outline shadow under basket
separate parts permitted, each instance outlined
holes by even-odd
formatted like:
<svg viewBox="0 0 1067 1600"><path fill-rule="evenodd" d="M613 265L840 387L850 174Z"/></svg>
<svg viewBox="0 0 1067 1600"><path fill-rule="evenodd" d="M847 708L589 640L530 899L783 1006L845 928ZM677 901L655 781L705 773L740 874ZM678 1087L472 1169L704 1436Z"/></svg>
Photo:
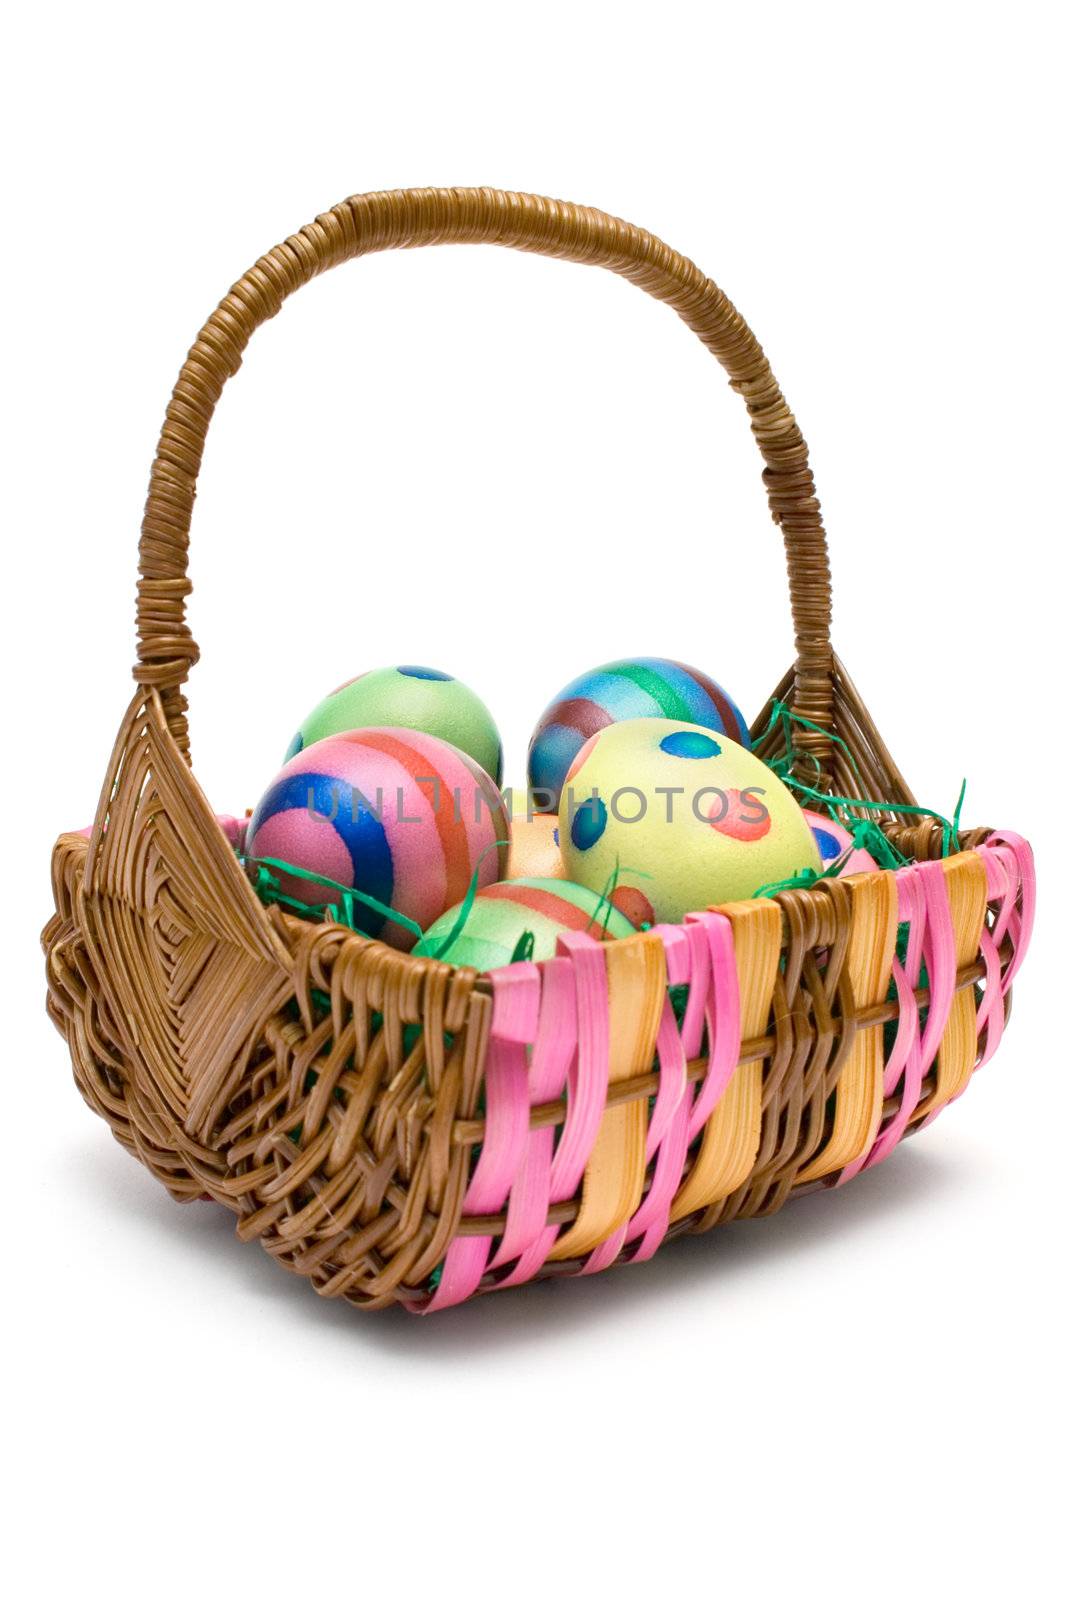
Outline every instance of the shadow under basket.
<svg viewBox="0 0 1067 1600"><path fill-rule="evenodd" d="M386 192L349 198L261 258L231 290L202 329L173 390L154 463L140 544L137 691L120 730L90 837L63 834L52 856L56 912L45 930L50 1014L68 1041L79 1090L116 1136L180 1200L209 1197L233 1209L241 1238L257 1241L322 1294L374 1309L396 1302L421 1313L542 1275L589 1273L650 1256L668 1236L770 1212L807 1187L840 1183L879 1161L959 1094L999 1042L1033 921L1034 879L1030 848L1013 833L969 832L948 852L940 824L905 820L912 796L829 642L830 590L825 538L805 444L756 340L731 303L693 264L644 231L592 209L488 188ZM400 953L337 924L305 922L259 901L191 771L183 684L198 652L185 620L188 533L204 440L216 402L253 332L295 289L334 264L382 249L487 242L611 269L671 306L718 359L749 411L773 518L785 536L797 658L773 696L803 719L796 752L815 786L888 804L878 819L910 864L717 908L607 945L574 933L547 962L515 964L486 976ZM774 726L760 755L782 754Z"/></svg>

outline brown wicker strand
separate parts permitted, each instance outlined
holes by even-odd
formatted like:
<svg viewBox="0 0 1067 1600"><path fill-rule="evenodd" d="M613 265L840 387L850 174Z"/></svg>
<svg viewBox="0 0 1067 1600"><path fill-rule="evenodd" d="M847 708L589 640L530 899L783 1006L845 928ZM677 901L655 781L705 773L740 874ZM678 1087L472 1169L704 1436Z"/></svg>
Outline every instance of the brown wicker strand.
<svg viewBox="0 0 1067 1600"><path fill-rule="evenodd" d="M821 727L831 727L834 705L830 640L830 577L825 535L804 439L752 332L731 302L695 265L646 231L591 208L531 195L477 188L392 191L351 197L261 257L220 303L198 335L177 380L160 435L142 525L137 610L138 646L137 682L160 691L168 725L181 752L189 754L184 684L199 652L185 618L188 542L196 483L209 423L225 382L236 372L254 329L279 311L285 298L315 275L350 258L387 249L450 243L490 243L609 269L672 307L723 365L732 386L743 398L765 466L763 477L772 516L784 535L796 643L795 694L798 712ZM829 757L829 744L817 731L797 736L820 760Z"/></svg>

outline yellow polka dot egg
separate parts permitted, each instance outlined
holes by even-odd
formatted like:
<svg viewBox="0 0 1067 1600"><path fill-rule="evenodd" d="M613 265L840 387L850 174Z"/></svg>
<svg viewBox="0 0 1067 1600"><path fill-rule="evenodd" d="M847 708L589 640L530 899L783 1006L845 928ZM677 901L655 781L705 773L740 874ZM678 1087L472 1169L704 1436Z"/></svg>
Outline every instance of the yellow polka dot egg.
<svg viewBox="0 0 1067 1600"><path fill-rule="evenodd" d="M560 811L560 844L567 877L601 892L618 872L618 885L638 888L659 922L680 922L687 912L752 897L758 889L822 867L819 851L800 807L782 781L754 753L723 735L685 722L641 717L604 728L585 743L569 769Z"/></svg>

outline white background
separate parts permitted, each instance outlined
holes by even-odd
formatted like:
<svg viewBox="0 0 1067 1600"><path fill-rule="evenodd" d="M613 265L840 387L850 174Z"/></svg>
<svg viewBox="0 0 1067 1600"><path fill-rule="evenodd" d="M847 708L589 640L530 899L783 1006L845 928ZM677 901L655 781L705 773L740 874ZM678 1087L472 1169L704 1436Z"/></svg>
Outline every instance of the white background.
<svg viewBox="0 0 1067 1600"><path fill-rule="evenodd" d="M3 918L8 1377L15 1592L197 1593L716 1594L1051 1594L1062 1496L1063 948L1063 600L1062 52L1052 7L781 5L218 6L51 6L9 18L5 43L4 621L6 909ZM913 787L942 812L969 778L965 820L1021 829L1038 847L1043 910L1002 1053L957 1106L872 1175L765 1220L669 1247L649 1266L497 1297L425 1321L325 1304L234 1233L221 1208L175 1206L81 1105L61 1042L45 1021L37 932L49 912L48 851L57 832L90 820L109 749L129 696L136 532L156 430L182 355L213 304L256 255L349 192L430 183L526 188L600 205L653 229L712 273L751 320L810 439L836 578L835 641ZM192 624L203 648L190 710L196 771L218 811L254 803L305 710L341 678L404 659L441 665L481 689L501 721L513 780L539 709L574 672L616 654L664 652L712 671L753 715L791 658L783 564L742 407L700 345L668 310L607 275L482 248L368 258L312 284L258 335L216 414L194 523Z"/></svg>

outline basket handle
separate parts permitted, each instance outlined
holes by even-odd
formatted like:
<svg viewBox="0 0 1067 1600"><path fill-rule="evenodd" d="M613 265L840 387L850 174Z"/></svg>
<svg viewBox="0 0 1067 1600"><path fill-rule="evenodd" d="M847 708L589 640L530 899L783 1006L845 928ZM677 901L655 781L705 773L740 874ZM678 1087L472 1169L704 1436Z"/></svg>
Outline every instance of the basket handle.
<svg viewBox="0 0 1067 1600"><path fill-rule="evenodd" d="M765 467L763 478L773 519L783 530L796 646L795 705L797 712L826 730L832 724L833 664L830 643L830 578L825 535L804 440L755 337L731 302L695 265L646 231L592 208L532 195L482 188L397 190L354 196L337 205L260 258L231 289L202 328L181 370L165 415L151 475L140 540L137 606L138 656L135 680L159 691L168 725L178 746L188 758L188 730L183 685L200 652L185 619L188 540L197 477L208 427L224 384L237 370L254 329L279 311L286 296L321 272L351 258L383 250L449 243L491 243L609 269L671 306L718 359L745 403ZM829 755L829 743L820 731L798 733L814 756Z"/></svg>

